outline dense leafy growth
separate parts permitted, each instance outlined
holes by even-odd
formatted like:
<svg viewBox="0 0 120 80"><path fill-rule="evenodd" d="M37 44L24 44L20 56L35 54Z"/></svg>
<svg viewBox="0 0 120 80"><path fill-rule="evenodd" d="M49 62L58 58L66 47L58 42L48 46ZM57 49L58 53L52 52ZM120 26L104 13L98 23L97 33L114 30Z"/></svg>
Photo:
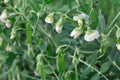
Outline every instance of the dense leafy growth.
<svg viewBox="0 0 120 80"><path fill-rule="evenodd" d="M0 0L0 80L120 80L120 0Z"/></svg>

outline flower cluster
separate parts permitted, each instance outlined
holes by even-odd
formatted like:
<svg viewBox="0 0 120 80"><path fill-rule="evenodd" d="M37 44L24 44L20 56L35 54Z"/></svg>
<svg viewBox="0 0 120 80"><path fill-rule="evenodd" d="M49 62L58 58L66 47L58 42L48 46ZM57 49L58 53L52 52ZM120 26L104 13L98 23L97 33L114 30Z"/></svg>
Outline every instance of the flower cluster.
<svg viewBox="0 0 120 80"><path fill-rule="evenodd" d="M7 11L5 10L3 10L0 16L0 21L4 23L5 23L6 27L9 28L10 28L12 24L11 23L9 19L7 18L8 16L7 15Z"/></svg>
<svg viewBox="0 0 120 80"><path fill-rule="evenodd" d="M83 13L82 13L78 15L73 17L73 20L78 22L78 25L81 27L83 26L83 23L87 25L89 25L89 16L87 14ZM89 28L84 37L84 40L89 41L87 42L94 41L96 39L98 39L100 35L99 34L97 30L89 30ZM71 37L74 36L74 38L78 38L79 36L83 31L81 30L77 30L76 32L76 27L71 33L70 37L71 35ZM83 28L79 28L81 29ZM81 31L82 31L82 32L81 33ZM73 34L74 34L74 35L73 36Z"/></svg>
<svg viewBox="0 0 120 80"><path fill-rule="evenodd" d="M73 21L77 21L78 23L78 25L79 27L74 28L72 32L70 33L70 37L73 37L75 39L79 37L83 32L83 25L89 25L89 16L87 14L83 13L80 14L75 16L73 16ZM84 38L86 41L91 42L89 41L94 41L94 40L99 38L100 35L98 31L96 30L92 30L90 31L88 30L85 35ZM63 20L62 16L58 21L55 26L55 29L57 33L61 33L63 28L62 24ZM51 13L47 15L45 19L45 22L50 24L54 22L54 14L56 13Z"/></svg>
<svg viewBox="0 0 120 80"><path fill-rule="evenodd" d="M62 16L58 21L55 26L55 29L57 33L61 33L63 28L62 24L63 20ZM51 13L47 15L45 19L45 22L51 24L54 22L54 13Z"/></svg>

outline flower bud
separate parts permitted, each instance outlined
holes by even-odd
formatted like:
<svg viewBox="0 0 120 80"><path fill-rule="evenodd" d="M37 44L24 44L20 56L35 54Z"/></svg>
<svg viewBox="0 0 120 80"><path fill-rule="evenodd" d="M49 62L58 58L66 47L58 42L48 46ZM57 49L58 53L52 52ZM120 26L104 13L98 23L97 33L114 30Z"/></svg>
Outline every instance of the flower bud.
<svg viewBox="0 0 120 80"><path fill-rule="evenodd" d="M80 18L78 14L77 16L74 16L73 19L75 21L79 21Z"/></svg>
<svg viewBox="0 0 120 80"><path fill-rule="evenodd" d="M62 31L63 25L62 27L62 22L63 18L60 18L56 24L55 28L56 32L61 33Z"/></svg>
<svg viewBox="0 0 120 80"><path fill-rule="evenodd" d="M8 3L10 1L8 0L4 0L4 3Z"/></svg>
<svg viewBox="0 0 120 80"><path fill-rule="evenodd" d="M78 20L78 25L81 26L83 25L83 21L81 20L82 19Z"/></svg>
<svg viewBox="0 0 120 80"><path fill-rule="evenodd" d="M91 41L95 41L94 40L99 38L100 35L99 34L97 30L92 30L92 32L87 31L84 37L85 40L89 42Z"/></svg>
<svg viewBox="0 0 120 80"><path fill-rule="evenodd" d="M10 28L12 24L11 24L10 20L7 20L5 25L6 25L7 28Z"/></svg>
<svg viewBox="0 0 120 80"><path fill-rule="evenodd" d="M5 10L4 9L0 16L0 21L2 22L6 22L7 16L7 11Z"/></svg>
<svg viewBox="0 0 120 80"><path fill-rule="evenodd" d="M120 44L116 44L117 49L120 51Z"/></svg>
<svg viewBox="0 0 120 80"><path fill-rule="evenodd" d="M71 32L70 37L77 38L79 37L82 32L82 28L81 27L77 27L79 28L76 28Z"/></svg>
<svg viewBox="0 0 120 80"><path fill-rule="evenodd" d="M83 25L83 19L85 23L85 24L89 24L89 16L87 14L83 13L80 14L73 17L74 22L75 21L78 21L78 25L81 26Z"/></svg>
<svg viewBox="0 0 120 80"><path fill-rule="evenodd" d="M53 23L54 19L54 13L51 13L50 15L49 13L45 19L45 22L48 23Z"/></svg>

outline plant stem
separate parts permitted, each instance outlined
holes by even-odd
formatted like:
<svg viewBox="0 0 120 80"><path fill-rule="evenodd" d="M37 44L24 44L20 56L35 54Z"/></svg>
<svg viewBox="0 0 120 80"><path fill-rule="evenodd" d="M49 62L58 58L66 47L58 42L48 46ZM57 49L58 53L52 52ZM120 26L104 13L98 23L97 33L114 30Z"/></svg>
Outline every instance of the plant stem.
<svg viewBox="0 0 120 80"><path fill-rule="evenodd" d="M47 62L53 73L57 79L58 80L59 80L59 79L53 68L45 57L43 57L46 62Z"/></svg>
<svg viewBox="0 0 120 80"><path fill-rule="evenodd" d="M77 64L75 62L75 70L76 76L76 80L78 80L78 75Z"/></svg>
<svg viewBox="0 0 120 80"><path fill-rule="evenodd" d="M107 27L110 28L118 18L120 15L120 11L115 17L111 23L111 24Z"/></svg>
<svg viewBox="0 0 120 80"><path fill-rule="evenodd" d="M79 60L79 61L92 69L102 76L105 80L107 80L109 79L98 70L89 64L84 61L80 59Z"/></svg>
<svg viewBox="0 0 120 80"><path fill-rule="evenodd" d="M120 72L120 67L117 65L115 61L111 62L115 65L113 66L116 66Z"/></svg>

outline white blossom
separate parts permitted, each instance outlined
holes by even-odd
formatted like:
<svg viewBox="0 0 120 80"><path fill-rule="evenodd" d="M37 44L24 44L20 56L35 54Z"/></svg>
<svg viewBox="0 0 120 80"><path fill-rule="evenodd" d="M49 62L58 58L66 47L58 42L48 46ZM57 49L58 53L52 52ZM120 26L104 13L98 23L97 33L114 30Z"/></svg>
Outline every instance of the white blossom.
<svg viewBox="0 0 120 80"><path fill-rule="evenodd" d="M73 18L74 21L79 21L80 19L79 15L75 16Z"/></svg>
<svg viewBox="0 0 120 80"><path fill-rule="evenodd" d="M82 13L79 15L80 19L85 19L87 14L83 13Z"/></svg>
<svg viewBox="0 0 120 80"><path fill-rule="evenodd" d="M117 49L120 51L120 44L116 44Z"/></svg>
<svg viewBox="0 0 120 80"><path fill-rule="evenodd" d="M7 45L5 49L6 51L10 51L11 52L12 51L12 47L8 45Z"/></svg>
<svg viewBox="0 0 120 80"><path fill-rule="evenodd" d="M78 25L81 26L83 25L83 21L81 20L82 19L78 20Z"/></svg>
<svg viewBox="0 0 120 80"><path fill-rule="evenodd" d="M4 3L8 3L10 1L8 0L4 0Z"/></svg>
<svg viewBox="0 0 120 80"><path fill-rule="evenodd" d="M53 23L54 20L53 15L54 17L54 13L50 13L52 14L48 14L45 19L45 22L48 23Z"/></svg>
<svg viewBox="0 0 120 80"><path fill-rule="evenodd" d="M79 27L80 26L83 25L83 21L84 19L85 24L89 24L89 16L87 14L83 13L80 14L75 16L73 16L73 20L78 22Z"/></svg>
<svg viewBox="0 0 120 80"><path fill-rule="evenodd" d="M80 27L76 28L71 32L70 37L73 37L74 39L79 37L81 33L82 32Z"/></svg>
<svg viewBox="0 0 120 80"><path fill-rule="evenodd" d="M7 28L10 28L12 24L11 24L10 20L6 20L6 23L5 24Z"/></svg>
<svg viewBox="0 0 120 80"><path fill-rule="evenodd" d="M55 28L56 32L61 33L62 31L63 26L62 25L62 20L64 19L60 18L56 24Z"/></svg>
<svg viewBox="0 0 120 80"><path fill-rule="evenodd" d="M56 32L61 33L62 32L62 28L64 27L60 26L56 26L55 28Z"/></svg>
<svg viewBox="0 0 120 80"><path fill-rule="evenodd" d="M7 17L7 13L6 10L3 10L3 11L0 16L0 21L2 22L6 22Z"/></svg>
<svg viewBox="0 0 120 80"><path fill-rule="evenodd" d="M97 30L93 30L92 33L86 32L85 36L84 37L85 40L89 42L91 41L95 41L94 40L99 38L100 35L99 34Z"/></svg>

